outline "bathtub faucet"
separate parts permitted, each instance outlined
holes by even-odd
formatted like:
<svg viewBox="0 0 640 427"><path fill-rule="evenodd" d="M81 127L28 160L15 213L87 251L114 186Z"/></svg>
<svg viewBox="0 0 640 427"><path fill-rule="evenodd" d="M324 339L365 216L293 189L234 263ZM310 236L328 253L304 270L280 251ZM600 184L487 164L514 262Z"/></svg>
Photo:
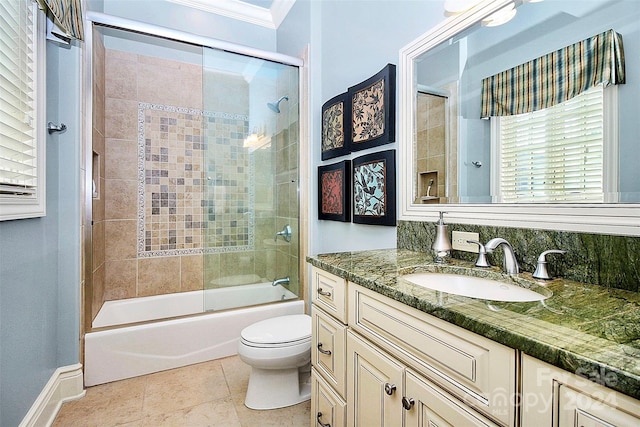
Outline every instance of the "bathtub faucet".
<svg viewBox="0 0 640 427"><path fill-rule="evenodd" d="M288 284L290 283L290 278L288 275L287 277L276 279L273 280L272 285L273 286Z"/></svg>

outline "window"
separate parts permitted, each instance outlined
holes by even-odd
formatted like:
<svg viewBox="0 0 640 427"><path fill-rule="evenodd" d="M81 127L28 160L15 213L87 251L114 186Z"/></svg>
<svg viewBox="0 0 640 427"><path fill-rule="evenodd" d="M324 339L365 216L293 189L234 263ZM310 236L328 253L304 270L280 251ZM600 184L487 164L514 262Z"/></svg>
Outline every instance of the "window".
<svg viewBox="0 0 640 427"><path fill-rule="evenodd" d="M495 144L494 160L497 167L493 179L493 201L504 203L538 203L557 202L587 203L610 202L608 194L615 193L607 179L611 153L605 147L617 141L609 141L609 120L605 114L615 102L608 98L615 95L615 86L604 89L602 85L598 85L564 102L545 109L523 114L494 118L492 132Z"/></svg>
<svg viewBox="0 0 640 427"><path fill-rule="evenodd" d="M0 220L5 220L43 216L45 212L45 183L44 84L44 32L36 3L32 0L2 0L0 4Z"/></svg>

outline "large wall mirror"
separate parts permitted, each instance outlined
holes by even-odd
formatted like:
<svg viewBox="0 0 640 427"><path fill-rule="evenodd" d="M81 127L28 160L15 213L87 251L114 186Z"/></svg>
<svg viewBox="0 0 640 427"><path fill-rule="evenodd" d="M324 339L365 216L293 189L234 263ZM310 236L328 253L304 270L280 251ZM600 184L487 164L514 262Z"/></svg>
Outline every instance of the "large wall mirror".
<svg viewBox="0 0 640 427"><path fill-rule="evenodd" d="M454 15L401 50L399 72L400 110L400 220L435 220L438 211L446 211L451 222L633 235L640 235L640 69L640 1L631 0L484 0L467 10ZM608 50L620 48L616 64L609 66L624 73L586 90L566 101L558 101L552 106L516 114L487 113L487 91L483 91L483 80L495 76L491 84L503 86L510 83L509 96L519 92L522 81L510 78L540 64L534 60L607 32L614 35ZM554 64L549 79L562 79L569 68L562 62ZM502 24L493 18L503 15L512 18ZM537 89L521 96L529 99ZM590 58L595 68L599 60Z"/></svg>

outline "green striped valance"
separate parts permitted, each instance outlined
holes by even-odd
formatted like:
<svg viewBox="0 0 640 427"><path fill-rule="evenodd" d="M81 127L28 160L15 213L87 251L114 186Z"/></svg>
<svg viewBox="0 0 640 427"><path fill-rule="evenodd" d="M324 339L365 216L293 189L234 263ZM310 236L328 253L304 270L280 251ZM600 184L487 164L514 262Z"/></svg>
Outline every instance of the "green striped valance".
<svg viewBox="0 0 640 427"><path fill-rule="evenodd" d="M62 30L66 33L65 35L73 39L83 40L83 17L81 5L81 0L37 0L41 7L46 13L49 18Z"/></svg>
<svg viewBox="0 0 640 427"><path fill-rule="evenodd" d="M482 108L481 117L500 116L521 114L543 109L563 102L598 84L610 85L625 83L625 71L623 45L621 35L612 30L602 33L487 78L482 80Z"/></svg>

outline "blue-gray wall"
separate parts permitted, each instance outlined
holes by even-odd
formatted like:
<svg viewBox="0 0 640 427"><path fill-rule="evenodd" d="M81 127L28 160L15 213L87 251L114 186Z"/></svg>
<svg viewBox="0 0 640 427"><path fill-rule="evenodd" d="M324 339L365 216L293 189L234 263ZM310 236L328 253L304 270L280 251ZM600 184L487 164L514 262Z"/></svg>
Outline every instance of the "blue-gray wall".
<svg viewBox="0 0 640 427"><path fill-rule="evenodd" d="M51 44L48 48L48 114L44 120L65 123L69 127L66 133L49 137L47 145L47 216L43 218L0 222L0 426L18 426L56 368L79 362L81 205L80 194L81 170L80 49L77 45L70 49ZM298 56L306 45L310 45L311 136L309 157L312 171L311 205L312 219L316 217L315 170L321 164L319 147L321 106L324 101L372 75L390 62L397 65L399 49L443 19L442 6L444 1L299 0L278 31L183 8L175 4L154 1L152 11L147 0L92 0L88 3L95 10L254 47ZM364 248L394 247L396 240L395 227L378 227L311 220L311 239L313 253ZM383 148L397 148L395 143ZM325 238L321 236L341 236L337 238Z"/></svg>
<svg viewBox="0 0 640 427"><path fill-rule="evenodd" d="M42 218L0 222L0 426L15 426L20 423L56 368L77 363L79 359L80 262L80 119L80 51L79 47L61 48L55 44L47 43L47 115L39 120L65 123L69 127L65 133L47 137L47 216Z"/></svg>
<svg viewBox="0 0 640 427"><path fill-rule="evenodd" d="M308 36L310 40L311 94L310 105L311 109L310 172L311 184L310 193L310 252L314 253L396 247L396 228L317 220L317 165L328 164L344 159L340 158L322 162L320 150L321 133L320 120L322 103L377 73L388 63L398 65L400 49L434 26L444 20L443 9L444 0L424 1L401 0L391 1L369 0L297 0L307 5L295 5L300 8L307 7L309 12ZM345 158L352 158L371 152L389 149L397 149L397 142L353 154ZM278 48L283 46L279 37Z"/></svg>

